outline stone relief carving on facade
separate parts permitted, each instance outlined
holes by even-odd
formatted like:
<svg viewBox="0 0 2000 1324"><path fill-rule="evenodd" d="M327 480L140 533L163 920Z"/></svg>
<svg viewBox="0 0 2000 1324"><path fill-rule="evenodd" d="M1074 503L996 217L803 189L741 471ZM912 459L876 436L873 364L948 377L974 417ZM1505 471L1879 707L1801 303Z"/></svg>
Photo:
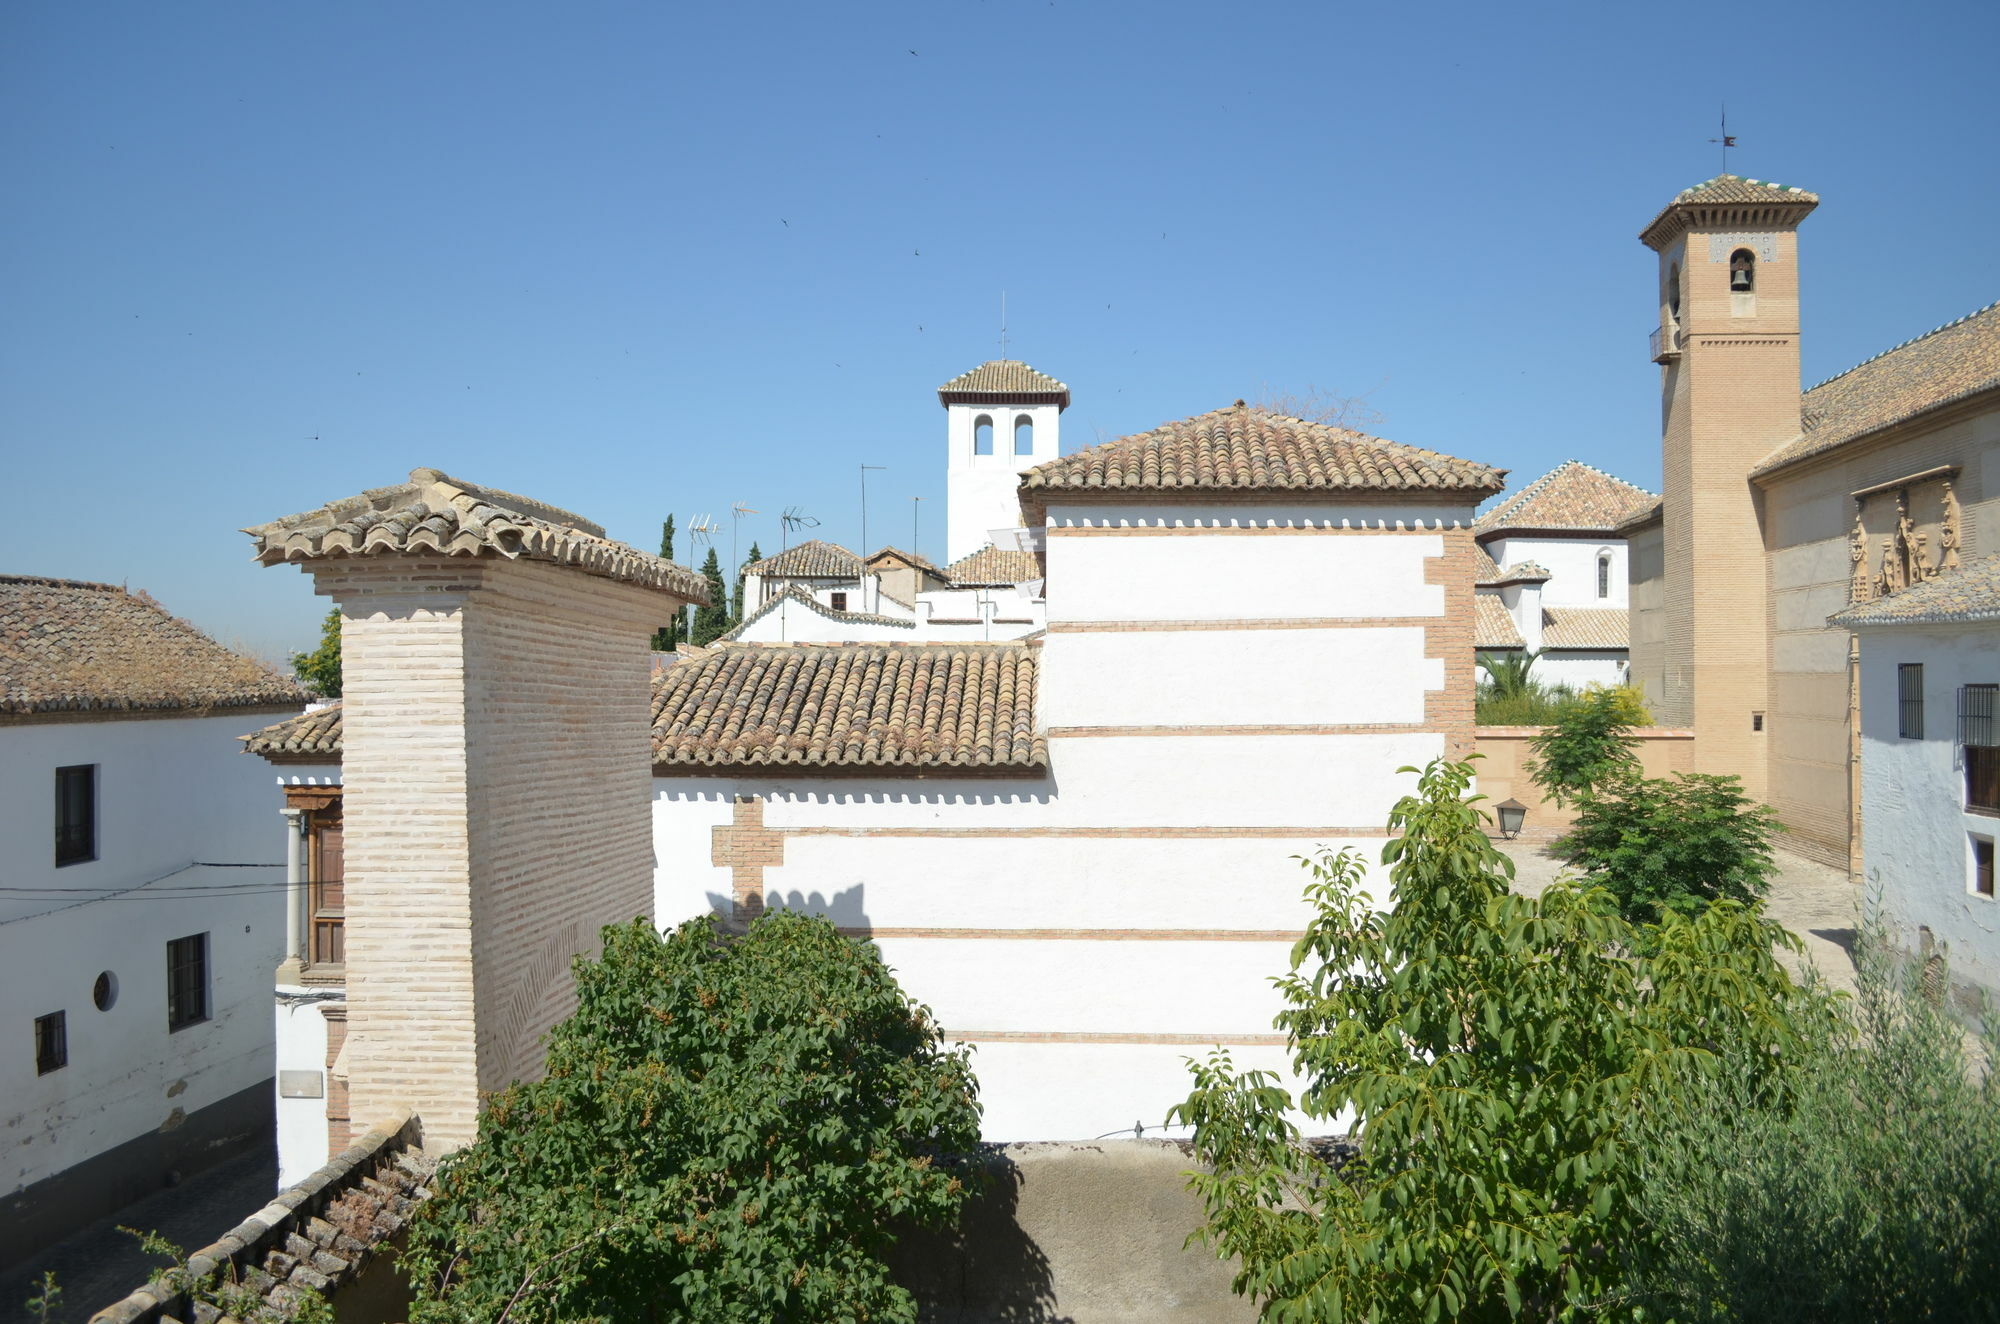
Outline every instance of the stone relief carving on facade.
<svg viewBox="0 0 2000 1324"><path fill-rule="evenodd" d="M1850 558L1853 566L1849 601L1859 604L1927 581L1960 568L1962 512L1951 478L1920 474L1916 484L1897 486L1886 485L1855 495L1855 524L1850 537ZM1895 530L1883 537L1878 568L1872 575L1869 569L1869 536L1865 516L1869 497L1893 491L1896 499ZM1924 493L1932 480L1938 481L1937 553L1932 558L1930 530L1919 528L1911 516L1911 486ZM1955 468L1943 472L1956 473Z"/></svg>
<svg viewBox="0 0 2000 1324"><path fill-rule="evenodd" d="M1856 522L1851 538L1850 554L1852 565L1850 592L1850 602L1859 604L1872 600L1874 586L1867 563L1868 557L1867 535L1862 520L1863 502L1856 500Z"/></svg>
<svg viewBox="0 0 2000 1324"><path fill-rule="evenodd" d="M1909 517L1907 492L1897 490L1897 528L1895 538L1900 561L1898 589L1924 580L1924 569L1916 543L1914 527Z"/></svg>
<svg viewBox="0 0 2000 1324"><path fill-rule="evenodd" d="M1887 536L1882 541L1881 570L1878 580L1879 596L1886 596L1900 590L1904 586L1902 580L1902 563L1896 552L1894 536Z"/></svg>
<svg viewBox="0 0 2000 1324"><path fill-rule="evenodd" d="M1939 573L1957 570L1960 565L1958 550L1961 512L1952 482L1947 478L1942 485L1942 501L1943 509L1939 533L1939 558L1936 569Z"/></svg>

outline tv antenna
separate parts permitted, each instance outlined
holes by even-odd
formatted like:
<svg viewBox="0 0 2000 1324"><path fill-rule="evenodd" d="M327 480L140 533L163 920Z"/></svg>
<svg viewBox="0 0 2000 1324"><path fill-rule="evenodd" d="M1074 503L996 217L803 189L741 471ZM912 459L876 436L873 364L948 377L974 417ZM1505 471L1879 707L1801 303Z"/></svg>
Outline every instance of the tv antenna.
<svg viewBox="0 0 2000 1324"><path fill-rule="evenodd" d="M1006 357L1008 344L1008 336L1006 306L1006 293L1002 290L1000 300L1000 332L999 339L1000 355L1003 361Z"/></svg>
<svg viewBox="0 0 2000 1324"><path fill-rule="evenodd" d="M1737 145L1736 137L1727 133L1726 102L1721 106L1719 137L1707 140L1712 144L1719 144L1722 158L1722 173L1728 174L1728 150Z"/></svg>
<svg viewBox="0 0 2000 1324"><path fill-rule="evenodd" d="M863 464L859 465L860 475L861 515L861 546L859 554L864 560L868 555L867 514L867 495L866 476L869 471L885 471L889 466Z"/></svg>
<svg viewBox="0 0 2000 1324"><path fill-rule="evenodd" d="M740 532L740 521L744 516L760 513L755 509L748 507L746 503L738 502L731 507L732 523L732 565L740 573L741 562L739 556Z"/></svg>
<svg viewBox="0 0 2000 1324"><path fill-rule="evenodd" d="M712 535L720 530L721 526L713 521L710 515L703 514L696 517L687 530L692 545L712 545Z"/></svg>
<svg viewBox="0 0 2000 1324"><path fill-rule="evenodd" d="M924 499L921 495L912 497L913 513L912 540L910 550L913 555L920 555L920 504Z"/></svg>
<svg viewBox="0 0 2000 1324"><path fill-rule="evenodd" d="M788 550L790 533L798 530L818 527L820 522L817 518L805 514L799 506L794 505L786 508L781 515L781 525L783 532L784 547Z"/></svg>

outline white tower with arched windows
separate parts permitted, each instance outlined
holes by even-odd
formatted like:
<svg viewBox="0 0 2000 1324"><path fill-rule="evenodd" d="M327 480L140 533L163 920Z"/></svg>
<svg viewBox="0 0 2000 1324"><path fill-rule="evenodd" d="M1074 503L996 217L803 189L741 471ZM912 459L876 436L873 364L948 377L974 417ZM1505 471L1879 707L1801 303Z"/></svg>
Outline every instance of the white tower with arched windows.
<svg viewBox="0 0 2000 1324"><path fill-rule="evenodd" d="M1059 415L1070 404L1067 386L1019 361L994 359L945 383L937 392L947 414L948 462L947 556L952 562L995 540L995 532L1019 528L1022 523L1017 491L1020 473L1059 456Z"/></svg>

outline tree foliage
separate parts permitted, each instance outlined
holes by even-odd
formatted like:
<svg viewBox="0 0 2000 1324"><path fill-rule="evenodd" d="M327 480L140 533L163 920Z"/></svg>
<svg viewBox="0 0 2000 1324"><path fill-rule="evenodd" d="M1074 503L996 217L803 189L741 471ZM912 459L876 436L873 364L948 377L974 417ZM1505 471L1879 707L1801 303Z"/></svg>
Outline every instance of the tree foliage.
<svg viewBox="0 0 2000 1324"><path fill-rule="evenodd" d="M731 627L742 622L744 615L746 568L763 560L758 543L753 541L748 557L737 570L731 604Z"/></svg>
<svg viewBox="0 0 2000 1324"><path fill-rule="evenodd" d="M1554 721L1530 741L1531 758L1524 769L1557 805L1567 805L1609 781L1637 775L1640 769L1636 742L1630 733L1636 725L1630 691L1622 688L1593 688L1564 704Z"/></svg>
<svg viewBox="0 0 2000 1324"><path fill-rule="evenodd" d="M418 1295L412 1324L451 1322L915 1320L914 1304L883 1267L892 1226L948 1223L968 1192L950 1157L977 1145L979 1112L966 1050L943 1051L930 1013L905 997L872 945L841 936L826 919L775 911L733 936L705 916L662 936L643 920L605 930L602 958L576 962L578 1011L552 1033L546 1078L498 1092L482 1111L479 1141L442 1163L432 1198L415 1217L405 1264Z"/></svg>
<svg viewBox="0 0 2000 1324"><path fill-rule="evenodd" d="M322 637L320 645L312 652L293 653L290 660L296 677L324 698L337 699L342 695L341 620L339 607L334 607L322 621Z"/></svg>
<svg viewBox="0 0 2000 1324"><path fill-rule="evenodd" d="M651 645L653 651L670 652L688 637L684 609L677 609L674 615L663 628L655 632ZM674 559L675 536L675 519L670 513L663 522L659 554L661 558L670 561Z"/></svg>
<svg viewBox="0 0 2000 1324"><path fill-rule="evenodd" d="M1640 923L1656 922L1668 914L1694 915L1718 900L1749 904L1763 897L1775 868L1771 841L1784 828L1770 808L1749 800L1736 776L1683 773L1669 779L1619 778L1582 797L1573 828L1553 846L1557 854L1588 872L1591 882L1609 891L1626 917Z"/></svg>
<svg viewBox="0 0 2000 1324"><path fill-rule="evenodd" d="M1970 1060L1960 1026L1926 995L1919 966L1896 962L1873 927L1863 926L1856 944L1858 996L1849 1015L1827 1019L1805 1040L1789 1091L1777 1098L1748 1072L1719 1072L1695 1079L1674 1105L1651 1113L1640 1130L1642 1165L1637 1211L1653 1231L1634 1273L1635 1296L1652 1317L1698 1324L1767 1320L1862 1324L1883 1320L1995 1320L2000 1312L2000 1083ZM1986 1064L1996 1060L1990 1025L1981 1045Z"/></svg>
<svg viewBox="0 0 2000 1324"><path fill-rule="evenodd" d="M712 546L701 567L701 573L707 583L710 601L708 605L696 608L690 630L690 642L697 646L706 646L731 629L729 597L716 551Z"/></svg>
<svg viewBox="0 0 2000 1324"><path fill-rule="evenodd" d="M1208 1171L1189 1178L1208 1210L1203 1235L1219 1254L1242 1257L1236 1287L1263 1300L1265 1317L1275 1321L1576 1319L1622 1297L1631 1250L1645 1238L1629 1129L1653 1097L1707 1062L1729 1060L1755 1080L1772 1075L1810 992L1798 989L1772 957L1771 944L1790 937L1742 906L1718 905L1695 919L1671 914L1645 957L1633 955L1635 933L1602 892L1560 882L1535 899L1509 893L1512 864L1492 847L1470 787L1471 764L1436 762L1393 811L1384 859L1395 894L1393 910L1375 905L1361 858L1350 850L1310 860L1313 919L1278 987L1286 1006L1277 1019L1304 1087L1296 1106L1321 1123L1352 1122L1359 1152L1335 1173L1304 1150L1286 1114L1293 1101L1268 1072L1238 1072L1221 1049L1196 1067L1193 1094L1176 1109Z"/></svg>

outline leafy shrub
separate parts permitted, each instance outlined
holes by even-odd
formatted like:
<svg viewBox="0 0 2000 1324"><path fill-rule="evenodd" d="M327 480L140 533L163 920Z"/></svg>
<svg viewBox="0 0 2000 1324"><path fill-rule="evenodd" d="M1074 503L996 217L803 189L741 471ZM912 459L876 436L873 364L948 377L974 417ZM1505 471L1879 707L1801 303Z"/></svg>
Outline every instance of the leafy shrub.
<svg viewBox="0 0 2000 1324"><path fill-rule="evenodd" d="M1827 1019L1795 1051L1800 1063L1781 1093L1739 1069L1703 1075L1642 1127L1638 1213L1655 1231L1633 1275L1633 1296L1653 1318L1704 1324L1711 1321L1792 1320L1830 1324L1897 1319L2000 1319L2000 1087L1971 1068L1959 1026L1924 997L1915 967L1900 968L1865 927L1857 947L1859 993L1850 1013ZM1989 1032L1983 1047L1990 1063L1996 1046Z"/></svg>
<svg viewBox="0 0 2000 1324"><path fill-rule="evenodd" d="M1591 882L1611 892L1622 914L1635 922L1652 923L1671 913L1694 915L1718 899L1752 904L1763 896L1775 867L1770 841L1783 827L1769 808L1749 800L1736 776L1677 774L1671 779L1625 778L1582 797L1573 829L1552 847L1558 855L1589 873Z"/></svg>
<svg viewBox="0 0 2000 1324"><path fill-rule="evenodd" d="M1629 1130L1659 1090L1688 1075L1697 1061L1728 1060L1753 1081L1778 1071L1796 1019L1818 995L1798 989L1772 957L1772 942L1796 941L1742 906L1720 905L1693 919L1671 914L1645 957L1632 956L1636 934L1600 892L1560 882L1535 899L1509 893L1512 865L1488 841L1466 763L1433 763L1390 817L1398 837L1383 849L1396 904L1385 911L1364 891L1364 865L1354 852L1320 854L1305 895L1316 913L1278 985L1286 1006L1275 1022L1288 1035L1305 1115L1330 1123L1353 1119L1360 1150L1335 1174L1304 1151L1284 1114L1294 1101L1269 1072L1238 1073L1223 1050L1194 1067L1194 1092L1175 1110L1207 1171L1189 1175L1208 1213L1201 1235L1221 1256L1241 1256L1235 1289L1260 1298L1271 1321L1556 1318L1599 1307L1624 1292L1629 1251L1644 1238Z"/></svg>
<svg viewBox="0 0 2000 1324"><path fill-rule="evenodd" d="M1532 757L1523 768L1557 805L1566 805L1607 781L1639 774L1636 741L1629 734L1636 723L1632 719L1633 693L1626 687L1612 689L1593 688L1565 703L1550 724L1530 742Z"/></svg>
<svg viewBox="0 0 2000 1324"><path fill-rule="evenodd" d="M322 621L322 639L319 647L309 653L293 653L290 659L296 678L326 699L339 699L342 695L341 615L339 608L335 606Z"/></svg>
<svg viewBox="0 0 2000 1324"><path fill-rule="evenodd" d="M883 1266L892 1226L948 1224L968 1193L950 1158L977 1146L979 1108L966 1050L943 1051L929 1013L905 997L873 946L843 937L824 919L776 911L734 937L704 917L662 936L643 920L605 930L602 958L577 961L578 1011L553 1032L546 1078L500 1091L482 1110L480 1139L441 1164L434 1198L419 1208L405 1260L418 1296L412 1324L452 1321L704 1321L833 1320L914 1321L916 1307Z"/></svg>

